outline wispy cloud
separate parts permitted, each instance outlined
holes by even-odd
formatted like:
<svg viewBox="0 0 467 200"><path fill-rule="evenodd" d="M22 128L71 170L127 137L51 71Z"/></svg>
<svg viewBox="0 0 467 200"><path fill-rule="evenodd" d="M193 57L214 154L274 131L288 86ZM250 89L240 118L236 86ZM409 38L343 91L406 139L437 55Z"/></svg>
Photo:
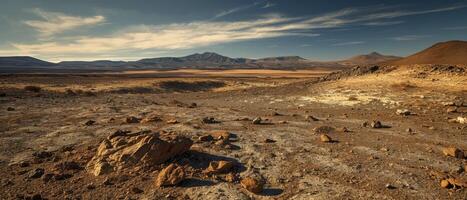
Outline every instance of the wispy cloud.
<svg viewBox="0 0 467 200"><path fill-rule="evenodd" d="M392 39L398 41L408 41L417 40L425 38L430 37L430 35L402 35L404 36L399 36L391 38Z"/></svg>
<svg viewBox="0 0 467 200"><path fill-rule="evenodd" d="M349 42L345 42L333 44L332 46L345 46L356 45L363 44L366 42L362 41L351 41Z"/></svg>
<svg viewBox="0 0 467 200"><path fill-rule="evenodd" d="M49 12L39 9L35 9L31 11L43 19L40 20L31 20L23 21L23 23L37 30L41 35L45 37L54 35L69 30L79 27L84 26L95 25L101 23L105 21L105 17L99 15L90 17L86 17L72 16L57 12Z"/></svg>
<svg viewBox="0 0 467 200"><path fill-rule="evenodd" d="M292 18L277 14L272 14L254 19L239 21L228 21L208 20L185 23L176 23L160 25L149 25L145 24L126 27L109 35L99 36L83 36L51 41L41 41L33 43L22 42L10 43L14 49L18 54L39 55L43 57L53 57L79 55L90 57L92 55L108 55L117 52L133 52L162 51L196 48L216 44L222 44L240 41L289 36L318 36L320 31L324 29L343 29L358 25L358 26L367 25L371 26L396 24L403 21L384 21L386 20L403 16L424 14L447 11L464 8L466 6L454 6L430 10L408 11L396 11L392 8L383 6L376 9L360 8L348 8L311 17L296 17ZM106 20L103 16L85 17L74 17L59 13L47 14L43 15L44 20L38 21L50 27L41 29L36 25L41 34L50 35L56 34L76 27L101 23ZM350 41L348 42L336 43L332 46L342 46L363 44L365 41ZM248 7L240 7L217 16L223 16L246 9ZM399 40L418 38L416 36L406 37L400 36L392 39ZM71 21L75 23L63 23Z"/></svg>
<svg viewBox="0 0 467 200"><path fill-rule="evenodd" d="M227 10L225 10L219 13L214 16L214 19L219 18L239 12L249 9L260 4L260 2L254 2L256 3L241 6L237 7Z"/></svg>
<svg viewBox="0 0 467 200"><path fill-rule="evenodd" d="M308 44L304 44L300 45L300 47L312 47L314 45Z"/></svg>
<svg viewBox="0 0 467 200"><path fill-rule="evenodd" d="M265 8L263 9L273 7L277 5L275 3L267 2L266 3L262 8Z"/></svg>
<svg viewBox="0 0 467 200"><path fill-rule="evenodd" d="M395 25L404 23L404 21L374 21L376 22L371 22L365 23L362 25L373 26L384 26Z"/></svg>

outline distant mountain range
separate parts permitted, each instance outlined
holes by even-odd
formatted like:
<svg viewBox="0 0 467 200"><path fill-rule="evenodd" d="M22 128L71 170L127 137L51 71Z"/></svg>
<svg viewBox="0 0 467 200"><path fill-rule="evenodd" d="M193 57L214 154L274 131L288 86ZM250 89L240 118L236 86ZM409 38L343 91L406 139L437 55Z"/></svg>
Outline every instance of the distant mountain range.
<svg viewBox="0 0 467 200"><path fill-rule="evenodd" d="M260 68L271 69L290 69L317 68L319 67L331 69L339 69L351 65L357 64L359 65L375 63L375 60L379 61L384 60L385 56L375 53L367 55L362 55L351 58L347 60L322 62L308 60L298 56L269 57L257 59L241 58L231 58L211 52L198 53L182 57L170 57L148 58L135 61L112 61L108 60L86 61L65 61L57 63L46 62L32 57L0 57L0 70L13 71L17 69L37 69L83 70L117 70L140 69L184 69L188 68L197 69L256 69Z"/></svg>
<svg viewBox="0 0 467 200"><path fill-rule="evenodd" d="M307 60L298 56L294 56L272 57L256 59L242 58L232 58L217 54L212 52L198 53L182 57L170 57L148 58L135 61L112 61L108 60L86 61L66 61L57 63L53 63L26 56L10 57L0 57L0 72L9 72L33 70L60 70L64 72L68 70L82 70L86 71L99 70L120 70L143 69L159 69L163 70L174 69L184 69L188 68L193 69L293 69L314 68L341 69L349 66L362 65L385 64L397 65L412 64L467 64L467 41L449 41L436 44L429 48L413 55L403 58L395 56L385 55L374 52L364 55L355 56L345 60L324 62Z"/></svg>

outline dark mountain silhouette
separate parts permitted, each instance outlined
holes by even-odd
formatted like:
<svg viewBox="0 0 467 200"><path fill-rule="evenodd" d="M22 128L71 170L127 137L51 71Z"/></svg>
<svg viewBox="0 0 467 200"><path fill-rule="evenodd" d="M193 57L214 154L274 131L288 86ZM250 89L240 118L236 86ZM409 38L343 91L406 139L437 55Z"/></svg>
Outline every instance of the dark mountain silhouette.
<svg viewBox="0 0 467 200"><path fill-rule="evenodd" d="M56 64L54 63L49 62L45 61L35 58L27 56L13 56L11 57L0 57L0 67L47 67L56 66Z"/></svg>

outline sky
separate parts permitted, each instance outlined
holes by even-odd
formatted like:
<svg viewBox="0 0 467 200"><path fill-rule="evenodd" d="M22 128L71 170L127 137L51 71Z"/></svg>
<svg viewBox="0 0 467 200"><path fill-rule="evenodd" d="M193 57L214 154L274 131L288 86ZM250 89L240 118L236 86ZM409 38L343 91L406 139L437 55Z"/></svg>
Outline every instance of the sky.
<svg viewBox="0 0 467 200"><path fill-rule="evenodd" d="M0 56L30 56L54 62L70 60L137 60L143 58L170 56L182 56L200 52L214 52L231 57L257 58L275 56L300 56L308 59L321 61L342 59L356 55L369 53L374 51L388 55L407 56L442 41L455 40L467 40L467 1L441 0L406 1L394 0L332 0L155 0L151 1L133 0L0 0Z"/></svg>

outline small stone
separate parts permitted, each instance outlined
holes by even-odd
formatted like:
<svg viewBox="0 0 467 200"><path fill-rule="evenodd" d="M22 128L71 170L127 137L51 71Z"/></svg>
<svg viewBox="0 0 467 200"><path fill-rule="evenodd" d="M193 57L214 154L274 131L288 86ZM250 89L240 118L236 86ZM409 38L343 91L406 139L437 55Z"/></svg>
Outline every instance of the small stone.
<svg viewBox="0 0 467 200"><path fill-rule="evenodd" d="M253 193L258 194L262 192L263 188L264 185L262 181L256 179L251 177L246 177L241 180L241 186L249 191Z"/></svg>
<svg viewBox="0 0 467 200"><path fill-rule="evenodd" d="M264 142L267 143L274 143L277 141L272 139L267 138L267 140L266 138Z"/></svg>
<svg viewBox="0 0 467 200"><path fill-rule="evenodd" d="M408 128L407 127L406 132L411 133L414 131L410 128Z"/></svg>
<svg viewBox="0 0 467 200"><path fill-rule="evenodd" d="M251 123L258 125L256 124L261 124L262 120L261 117L257 117L251 121L253 122Z"/></svg>
<svg viewBox="0 0 467 200"><path fill-rule="evenodd" d="M319 121L319 119L311 115L306 115L305 118L307 121Z"/></svg>
<svg viewBox="0 0 467 200"><path fill-rule="evenodd" d="M40 159L43 159L52 157L54 155L50 152L44 151L37 151L39 152L34 152L32 155Z"/></svg>
<svg viewBox="0 0 467 200"><path fill-rule="evenodd" d="M351 131L346 127L341 127L343 128L337 128L337 131L340 132L345 132L346 133Z"/></svg>
<svg viewBox="0 0 467 200"><path fill-rule="evenodd" d="M202 135L204 136L200 136L198 139L198 140L203 142L212 141L214 138L210 135Z"/></svg>
<svg viewBox="0 0 467 200"><path fill-rule="evenodd" d="M12 107L8 107L7 110L8 111L14 111L16 109Z"/></svg>
<svg viewBox="0 0 467 200"><path fill-rule="evenodd" d="M198 105L197 104L193 102L194 103L192 103L187 107L190 108L196 108Z"/></svg>
<svg viewBox="0 0 467 200"><path fill-rule="evenodd" d="M223 130L216 130L218 131L214 131L210 132L210 135L214 138L218 140L228 140L235 135L233 135L233 134L227 131Z"/></svg>
<svg viewBox="0 0 467 200"><path fill-rule="evenodd" d="M320 140L323 142L327 143L332 142L331 136L330 138L329 136L325 134L321 134L320 136Z"/></svg>
<svg viewBox="0 0 467 200"><path fill-rule="evenodd" d="M318 126L320 127L315 127L313 130L314 133L317 134L329 134L335 131L335 128L328 126Z"/></svg>
<svg viewBox="0 0 467 200"><path fill-rule="evenodd" d="M156 122L160 122L163 120L157 115L151 115L141 120L140 123L144 123L142 124L147 123Z"/></svg>
<svg viewBox="0 0 467 200"><path fill-rule="evenodd" d="M93 125L97 122L93 120L89 120L85 122L84 125L89 126Z"/></svg>
<svg viewBox="0 0 467 200"><path fill-rule="evenodd" d="M457 111L457 107L450 107L448 108L447 108L446 112L449 113L456 113Z"/></svg>
<svg viewBox="0 0 467 200"><path fill-rule="evenodd" d="M30 178L34 179L42 177L43 173L44 175L45 170L42 168L37 168L32 171L28 173L28 178Z"/></svg>
<svg viewBox="0 0 467 200"><path fill-rule="evenodd" d="M109 178L106 178L103 183L103 185L113 185L113 184Z"/></svg>
<svg viewBox="0 0 467 200"><path fill-rule="evenodd" d="M396 187L390 184L387 184L384 186L388 189L395 189Z"/></svg>
<svg viewBox="0 0 467 200"><path fill-rule="evenodd" d="M206 173L211 174L211 173L214 174L226 173L233 167L233 163L229 161L211 161L208 167L205 171Z"/></svg>
<svg viewBox="0 0 467 200"><path fill-rule="evenodd" d="M127 123L139 123L141 120L142 119L132 116L128 117L125 119L126 124Z"/></svg>
<svg viewBox="0 0 467 200"><path fill-rule="evenodd" d="M445 180L441 180L440 185L442 188L451 188L452 186L448 180L444 179Z"/></svg>
<svg viewBox="0 0 467 200"><path fill-rule="evenodd" d="M86 185L86 187L88 190L92 190L96 188L96 186L92 183L90 183Z"/></svg>
<svg viewBox="0 0 467 200"><path fill-rule="evenodd" d="M23 161L19 163L19 166L24 168L25 167L29 167L30 165L30 163L26 161Z"/></svg>
<svg viewBox="0 0 467 200"><path fill-rule="evenodd" d="M44 174L41 179L45 182L49 182L54 176L54 174L50 173L46 173L48 174Z"/></svg>
<svg viewBox="0 0 467 200"><path fill-rule="evenodd" d="M397 109L396 112L396 114L406 116L411 115L411 112L407 109Z"/></svg>
<svg viewBox="0 0 467 200"><path fill-rule="evenodd" d="M382 128L383 127L381 122L379 121L375 121L377 120L373 121L372 121L370 125L372 128Z"/></svg>
<svg viewBox="0 0 467 200"><path fill-rule="evenodd" d="M213 124L218 123L220 122L216 121L214 117L204 117L202 120L203 123L208 124Z"/></svg>
<svg viewBox="0 0 467 200"><path fill-rule="evenodd" d="M132 187L131 190L132 193L137 194L138 194L145 192L137 187Z"/></svg>
<svg viewBox="0 0 467 200"><path fill-rule="evenodd" d="M173 186L178 184L185 179L185 173L183 168L172 163L161 171L158 175L155 182L156 186L160 187L165 186Z"/></svg>
<svg viewBox="0 0 467 200"><path fill-rule="evenodd" d="M456 121L461 124L467 124L467 117L463 117L459 116L460 117L457 117Z"/></svg>
<svg viewBox="0 0 467 200"><path fill-rule="evenodd" d="M64 174L56 174L53 176L54 180L58 181L68 179L72 177L74 175L70 174L62 173Z"/></svg>
<svg viewBox="0 0 467 200"><path fill-rule="evenodd" d="M40 194L36 194L31 197L29 198L32 200L43 200L42 196ZM28 199L27 197L26 199Z"/></svg>
<svg viewBox="0 0 467 200"><path fill-rule="evenodd" d="M361 125L362 127L366 127L370 124L366 121L362 123Z"/></svg>
<svg viewBox="0 0 467 200"><path fill-rule="evenodd" d="M175 124L179 123L178 120L174 119L169 119L171 120L167 120L166 123L169 124Z"/></svg>
<svg viewBox="0 0 467 200"><path fill-rule="evenodd" d="M443 154L446 156L455 157L461 159L465 158L464 157L464 154L462 150L458 148L454 147L446 147L448 148L443 148Z"/></svg>
<svg viewBox="0 0 467 200"><path fill-rule="evenodd" d="M238 181L238 177L237 175L233 173L230 173L226 175L224 179L224 180L228 182L233 183Z"/></svg>

